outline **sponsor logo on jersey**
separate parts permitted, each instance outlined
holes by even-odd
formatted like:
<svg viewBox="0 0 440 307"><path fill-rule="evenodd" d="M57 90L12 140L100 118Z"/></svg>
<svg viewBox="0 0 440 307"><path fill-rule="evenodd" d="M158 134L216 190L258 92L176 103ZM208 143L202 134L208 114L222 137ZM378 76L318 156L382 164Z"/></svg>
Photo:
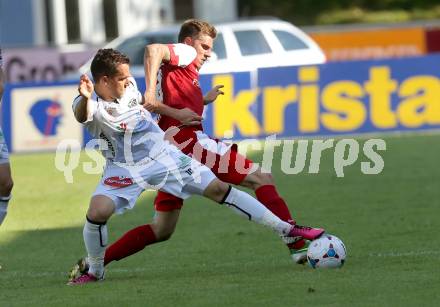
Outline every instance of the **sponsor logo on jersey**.
<svg viewBox="0 0 440 307"><path fill-rule="evenodd" d="M106 178L103 183L109 186L122 188L123 187L129 186L133 184L133 180L130 178L125 177L121 176L115 176L107 178Z"/></svg>
<svg viewBox="0 0 440 307"><path fill-rule="evenodd" d="M111 142L104 133L101 132L100 134L100 138L104 140L107 144L108 145L108 149L110 150L113 157L115 156L115 151L113 146Z"/></svg>
<svg viewBox="0 0 440 307"><path fill-rule="evenodd" d="M112 107L105 107L106 112L110 115L114 115L115 111L116 113L116 108Z"/></svg>
<svg viewBox="0 0 440 307"><path fill-rule="evenodd" d="M122 131L126 131L127 127L127 123L123 122L121 122L117 128L118 130Z"/></svg>
<svg viewBox="0 0 440 307"><path fill-rule="evenodd" d="M192 83L194 83L192 84L200 88L200 84L198 80L197 79L193 79Z"/></svg>
<svg viewBox="0 0 440 307"><path fill-rule="evenodd" d="M136 99L134 98L130 100L128 104L128 107L131 108L137 105L138 104Z"/></svg>

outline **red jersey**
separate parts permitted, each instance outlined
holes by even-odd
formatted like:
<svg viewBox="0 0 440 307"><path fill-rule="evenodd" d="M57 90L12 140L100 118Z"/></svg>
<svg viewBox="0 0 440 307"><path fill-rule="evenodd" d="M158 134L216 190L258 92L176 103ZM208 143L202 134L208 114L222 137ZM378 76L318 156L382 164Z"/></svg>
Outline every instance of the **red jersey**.
<svg viewBox="0 0 440 307"><path fill-rule="evenodd" d="M199 73L196 64L196 59L197 53L195 49L187 44L172 44L168 45L170 52L170 62L162 64L158 73L157 98L167 105L174 108L179 109L188 108L201 116L203 112L204 106L203 96L199 82ZM178 126L182 124L179 121L173 118L166 116L160 116L158 124L163 130L167 130L170 126ZM203 130L201 125L191 127L195 130Z"/></svg>

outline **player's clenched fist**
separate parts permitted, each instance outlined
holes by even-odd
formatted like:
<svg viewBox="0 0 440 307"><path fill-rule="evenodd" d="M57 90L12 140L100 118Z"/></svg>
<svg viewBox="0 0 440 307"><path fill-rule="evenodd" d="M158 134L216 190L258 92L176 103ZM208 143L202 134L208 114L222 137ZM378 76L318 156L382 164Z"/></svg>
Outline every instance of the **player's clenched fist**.
<svg viewBox="0 0 440 307"><path fill-rule="evenodd" d="M144 108L148 110L150 112L156 112L157 107L160 105L160 101L157 100L156 97L155 93L150 91L146 91L144 94L144 105L143 103Z"/></svg>

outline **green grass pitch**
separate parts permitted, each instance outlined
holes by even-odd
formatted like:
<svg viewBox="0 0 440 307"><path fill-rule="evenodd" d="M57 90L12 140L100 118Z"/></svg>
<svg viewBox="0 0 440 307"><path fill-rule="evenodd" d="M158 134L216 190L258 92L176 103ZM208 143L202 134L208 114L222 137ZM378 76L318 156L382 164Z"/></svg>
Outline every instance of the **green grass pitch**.
<svg viewBox="0 0 440 307"><path fill-rule="evenodd" d="M228 209L199 197L194 197L186 201L177 229L171 240L148 247L143 251L127 259L109 264L105 282L79 287L66 287L66 271L84 252L82 237L82 226L89 199L100 175L87 175L79 168L74 173L74 184L66 184L62 173L54 168L54 154L15 155L11 157L15 187L8 217L0 228L0 306L328 306L436 306L440 299L440 239L437 233L440 227L440 135L386 137L387 150L381 153L386 166L380 175L363 175L360 170L361 156L355 164L346 168L344 178L337 178L333 166L333 150L326 151L323 155L319 174L284 175L279 168L280 151L276 150L273 172L280 192L288 202L292 213L299 223L322 226L345 241L348 252L347 264L339 270L314 270L309 267L292 264L287 251L274 232L239 217ZM153 214L152 204L153 192L146 192L141 198L134 209L121 216L113 216L109 222L109 233L111 242L130 228L150 221ZM83 153L81 162L90 161ZM256 153L255 160L261 160L261 154Z"/></svg>

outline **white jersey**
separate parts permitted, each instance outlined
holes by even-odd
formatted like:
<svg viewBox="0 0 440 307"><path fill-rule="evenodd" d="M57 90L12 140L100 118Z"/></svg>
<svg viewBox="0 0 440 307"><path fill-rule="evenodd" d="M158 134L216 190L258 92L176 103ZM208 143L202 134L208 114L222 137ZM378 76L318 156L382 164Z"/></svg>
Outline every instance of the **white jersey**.
<svg viewBox="0 0 440 307"><path fill-rule="evenodd" d="M131 164L135 164L147 162L154 160L170 151L176 151L177 149L164 140L164 133L153 119L151 115L142 105L142 95L138 90L134 78L129 78L129 84L121 98L115 101L106 101L98 97L94 100L89 100L87 119L84 124L91 135L96 139L100 139L100 148L105 158L111 162ZM81 96L78 96L73 103L74 110L81 100Z"/></svg>
<svg viewBox="0 0 440 307"><path fill-rule="evenodd" d="M88 101L87 118L84 124L94 138L105 141L100 146L103 154L107 161L102 178L93 195L104 195L112 199L115 205L115 212L119 214L125 210L133 207L139 195L146 189L159 189L183 199L193 194L203 195L206 187L216 178L210 169L180 152L177 148L164 139L165 134L153 119L151 115L142 105L142 94L138 91L134 78L129 78L129 84L122 98L116 101L106 101L100 98ZM75 110L81 100L80 96L74 100L73 109Z"/></svg>

